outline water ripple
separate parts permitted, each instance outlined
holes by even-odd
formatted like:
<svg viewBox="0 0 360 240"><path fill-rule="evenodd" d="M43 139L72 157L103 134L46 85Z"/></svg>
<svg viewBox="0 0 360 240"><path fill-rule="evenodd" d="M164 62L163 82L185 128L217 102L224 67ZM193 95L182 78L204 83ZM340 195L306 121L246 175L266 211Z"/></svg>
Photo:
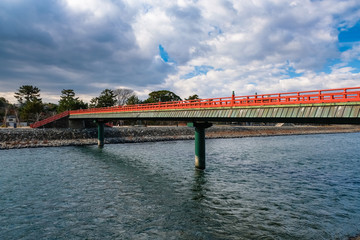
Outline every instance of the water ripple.
<svg viewBox="0 0 360 240"><path fill-rule="evenodd" d="M6 150L0 151L0 239L343 239L360 233L360 154L357 148L360 134L341 134L231 139L213 139L207 141L207 171L194 171L193 141L107 145L102 150L95 147L70 147Z"/></svg>

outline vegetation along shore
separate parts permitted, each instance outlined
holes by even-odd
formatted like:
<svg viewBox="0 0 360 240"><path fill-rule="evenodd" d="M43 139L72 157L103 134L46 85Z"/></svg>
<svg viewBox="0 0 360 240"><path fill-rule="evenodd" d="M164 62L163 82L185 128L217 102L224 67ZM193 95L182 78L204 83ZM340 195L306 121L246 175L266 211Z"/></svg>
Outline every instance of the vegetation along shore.
<svg viewBox="0 0 360 240"><path fill-rule="evenodd" d="M70 146L83 145L92 145L97 144L97 128L77 129L54 129L6 128L0 128L0 149L11 149L18 148L41 147ZM231 138L252 137L265 136L288 135L313 134L343 133L354 132L360 132L360 126L356 125L327 125L325 126L283 126L279 127L275 126L214 126L206 130L206 138ZM105 143L131 143L157 141L183 140L194 139L194 129L189 127L181 126L141 127L119 127L107 128L105 131Z"/></svg>

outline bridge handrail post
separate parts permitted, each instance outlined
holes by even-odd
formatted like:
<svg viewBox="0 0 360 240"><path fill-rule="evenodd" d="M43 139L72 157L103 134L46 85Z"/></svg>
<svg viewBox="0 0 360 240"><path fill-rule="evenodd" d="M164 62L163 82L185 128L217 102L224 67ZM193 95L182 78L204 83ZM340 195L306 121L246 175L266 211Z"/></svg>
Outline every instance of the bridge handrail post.
<svg viewBox="0 0 360 240"><path fill-rule="evenodd" d="M232 91L231 104L231 106L234 106L235 104L235 91Z"/></svg>

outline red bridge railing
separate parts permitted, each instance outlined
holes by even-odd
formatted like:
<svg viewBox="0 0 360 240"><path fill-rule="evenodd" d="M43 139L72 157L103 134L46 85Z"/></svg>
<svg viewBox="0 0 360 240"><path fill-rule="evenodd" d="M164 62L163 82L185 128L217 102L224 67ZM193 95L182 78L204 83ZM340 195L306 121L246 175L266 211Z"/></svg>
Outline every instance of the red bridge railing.
<svg viewBox="0 0 360 240"><path fill-rule="evenodd" d="M36 128L42 126L51 122L55 121L64 117L67 117L70 113L70 111L65 111L61 113L45 119L34 123L35 124L30 124L31 129L32 128Z"/></svg>
<svg viewBox="0 0 360 240"><path fill-rule="evenodd" d="M135 105L98 108L75 110L70 111L70 114L102 113L107 112L143 111L154 110L180 109L197 108L235 107L248 106L275 105L307 104L322 103L351 102L360 101L360 87L355 87L351 88L345 88L321 90L296 92L268 94L243 96L236 96L220 98L201 99L193 100L188 100L168 102L163 102L147 104L141 104Z"/></svg>
<svg viewBox="0 0 360 240"><path fill-rule="evenodd" d="M190 100L144 104L99 108L86 109L67 111L43 120L30 125L33 128L39 127L69 115L76 114L99 113L114 112L137 111L162 110L177 109L217 108L226 107L256 106L275 105L307 104L324 103L349 102L360 102L360 87L355 87L351 88L343 88L311 91L293 92L269 94L242 96L235 96L220 98Z"/></svg>

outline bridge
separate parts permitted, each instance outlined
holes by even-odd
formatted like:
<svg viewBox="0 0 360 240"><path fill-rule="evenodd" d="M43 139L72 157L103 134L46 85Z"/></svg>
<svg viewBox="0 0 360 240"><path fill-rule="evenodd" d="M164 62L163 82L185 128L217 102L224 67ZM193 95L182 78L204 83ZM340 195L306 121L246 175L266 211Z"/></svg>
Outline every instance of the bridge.
<svg viewBox="0 0 360 240"><path fill-rule="evenodd" d="M144 104L99 108L86 109L67 111L35 123L29 126L33 128L45 126L53 122L61 119L68 118L71 125L81 125L82 120L95 120L98 126L98 144L101 148L104 144L104 123L115 120L144 120L167 121L187 121L189 126L195 128L195 167L201 169L205 169L205 129L212 126L212 122L270 122L293 123L312 123L335 124L360 124L360 87L354 87L352 88L345 88L268 94L241 96L237 96L233 93L231 97L190 100Z"/></svg>

